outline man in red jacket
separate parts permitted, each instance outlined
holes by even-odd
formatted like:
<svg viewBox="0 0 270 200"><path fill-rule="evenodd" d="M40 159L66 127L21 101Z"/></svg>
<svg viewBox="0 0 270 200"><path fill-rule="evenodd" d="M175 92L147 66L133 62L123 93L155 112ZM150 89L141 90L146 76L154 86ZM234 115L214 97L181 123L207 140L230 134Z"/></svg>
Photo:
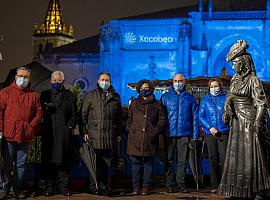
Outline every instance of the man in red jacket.
<svg viewBox="0 0 270 200"><path fill-rule="evenodd" d="M11 180L11 174L13 162L15 163L15 185L13 185L14 192L18 194L18 198L21 199L26 198L26 193L22 191L22 179L25 168L25 162L29 146L39 122L42 118L42 109L41 107L38 93L30 89L29 83L31 72L27 67L19 67L16 72L15 81L9 86L0 91L0 132L3 136L4 141L3 145L4 173L3 177L0 181L0 199L5 199L12 185Z"/></svg>

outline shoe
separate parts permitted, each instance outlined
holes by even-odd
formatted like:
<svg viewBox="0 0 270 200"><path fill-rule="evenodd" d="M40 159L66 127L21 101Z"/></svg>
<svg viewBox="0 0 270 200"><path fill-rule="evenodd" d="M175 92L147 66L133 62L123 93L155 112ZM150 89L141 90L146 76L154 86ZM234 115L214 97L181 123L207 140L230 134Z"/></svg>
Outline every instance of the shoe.
<svg viewBox="0 0 270 200"><path fill-rule="evenodd" d="M101 194L100 190L95 188L96 189L91 189L89 190L89 194L96 195L101 195Z"/></svg>
<svg viewBox="0 0 270 200"><path fill-rule="evenodd" d="M62 194L65 196L72 196L72 193L70 191L66 191Z"/></svg>
<svg viewBox="0 0 270 200"><path fill-rule="evenodd" d="M25 190L24 190L20 192L19 193L17 196L18 199L26 199L29 195L27 191Z"/></svg>
<svg viewBox="0 0 270 200"><path fill-rule="evenodd" d="M175 193L175 192L174 188L170 187L168 188L167 189L167 193Z"/></svg>
<svg viewBox="0 0 270 200"><path fill-rule="evenodd" d="M108 197L112 196L112 191L106 188L107 189L102 189L101 192L102 197L103 196L107 196Z"/></svg>
<svg viewBox="0 0 270 200"><path fill-rule="evenodd" d="M1 191L0 194L0 200L5 200L7 196L7 192L5 191Z"/></svg>
<svg viewBox="0 0 270 200"><path fill-rule="evenodd" d="M143 195L147 195L151 194L152 191L150 187L148 185L147 187L143 187L141 195L142 194Z"/></svg>
<svg viewBox="0 0 270 200"><path fill-rule="evenodd" d="M190 193L190 191L186 189L184 185L179 186L177 188L177 192L184 193Z"/></svg>
<svg viewBox="0 0 270 200"><path fill-rule="evenodd" d="M217 193L217 189L216 188L212 188L214 189L211 189L210 193L212 194L216 194Z"/></svg>
<svg viewBox="0 0 270 200"><path fill-rule="evenodd" d="M44 195L47 197L53 196L54 194L54 192L50 190L47 190Z"/></svg>
<svg viewBox="0 0 270 200"><path fill-rule="evenodd" d="M136 185L133 189L132 195L140 195L140 188L137 186Z"/></svg>

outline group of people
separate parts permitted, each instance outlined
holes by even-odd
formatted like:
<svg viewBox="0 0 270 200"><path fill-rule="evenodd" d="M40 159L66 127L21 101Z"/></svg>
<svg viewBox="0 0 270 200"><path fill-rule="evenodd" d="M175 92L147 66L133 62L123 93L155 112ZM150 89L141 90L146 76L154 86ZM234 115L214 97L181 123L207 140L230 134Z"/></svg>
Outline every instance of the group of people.
<svg viewBox="0 0 270 200"><path fill-rule="evenodd" d="M209 94L202 98L199 106L195 98L188 90L186 80L183 74L174 74L173 83L168 92L164 93L160 100L156 99L154 93L155 86L150 80L140 80L135 87L139 97L132 100L129 105L127 123L123 126L123 117L120 96L113 88L110 74L106 72L101 72L98 77L96 89L90 91L84 96L80 111L78 111L75 95L64 87L64 74L60 71L53 72L51 76L51 88L39 94L31 89L29 84L31 72L28 68L18 67L14 83L0 91L0 134L3 139L2 150L3 154L4 170L0 183L0 199L5 199L12 187L18 198L22 199L27 197L27 193L23 189L23 178L28 148L33 136L42 131L42 157L46 171L45 175L47 182L45 196L51 196L58 193L68 196L72 195L68 188L68 173L70 165L70 141L77 123L81 122L83 140L91 145L94 151L97 184L93 182L93 177L90 177L90 192L94 194L108 195L111 189L107 179L112 173L113 158L117 143L121 142L122 134L126 133L128 137L127 146L127 152L132 162L132 175L133 195L146 195L152 193L152 182L153 162L159 142L160 134L164 139L164 144L166 187L168 193L179 192L188 193L185 183L185 169L188 153L189 142L197 140L200 136L199 131L200 126L207 146L210 164L211 193L217 193L224 196L243 198L253 198L257 195L265 196L270 188L269 164L270 142L266 127L265 119L267 100L261 83L257 77L252 58L247 51L248 45L246 41L240 40L232 46L227 56L227 61L231 61L236 74L232 77L230 89L227 93L223 90L222 81L216 78L210 79L208 86ZM11 176L12 169L16 178L15 183ZM176 163L176 175L174 179L174 167Z"/></svg>

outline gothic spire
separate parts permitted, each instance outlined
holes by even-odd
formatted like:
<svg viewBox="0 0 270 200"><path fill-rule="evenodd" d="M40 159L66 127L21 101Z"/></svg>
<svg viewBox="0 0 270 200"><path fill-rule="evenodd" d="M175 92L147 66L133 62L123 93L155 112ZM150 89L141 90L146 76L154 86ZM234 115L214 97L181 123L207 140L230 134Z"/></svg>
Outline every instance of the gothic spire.
<svg viewBox="0 0 270 200"><path fill-rule="evenodd" d="M69 29L68 30L66 24L64 24L61 8L59 0L50 0L47 10L44 22L40 27L35 26L35 30L36 34L61 34L73 37L73 28L71 25Z"/></svg>

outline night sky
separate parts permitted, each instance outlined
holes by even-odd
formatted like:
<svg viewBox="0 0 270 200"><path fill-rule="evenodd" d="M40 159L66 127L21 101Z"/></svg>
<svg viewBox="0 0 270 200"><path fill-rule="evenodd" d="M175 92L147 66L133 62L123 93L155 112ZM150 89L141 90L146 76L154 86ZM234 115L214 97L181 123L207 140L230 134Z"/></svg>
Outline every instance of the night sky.
<svg viewBox="0 0 270 200"><path fill-rule="evenodd" d="M30 0L20 1L0 0L0 38L2 34L4 39L0 44L0 50L4 59L3 61L0 61L0 82L3 82L10 68L12 68L32 62L32 41L33 27L35 23L41 24L44 20L49 1L50 0ZM199 0L94 0L60 0L64 22L68 25L72 24L74 28L74 34L76 39L78 40L98 33L102 19L106 22L111 19L114 19L162 10L193 4Z"/></svg>

